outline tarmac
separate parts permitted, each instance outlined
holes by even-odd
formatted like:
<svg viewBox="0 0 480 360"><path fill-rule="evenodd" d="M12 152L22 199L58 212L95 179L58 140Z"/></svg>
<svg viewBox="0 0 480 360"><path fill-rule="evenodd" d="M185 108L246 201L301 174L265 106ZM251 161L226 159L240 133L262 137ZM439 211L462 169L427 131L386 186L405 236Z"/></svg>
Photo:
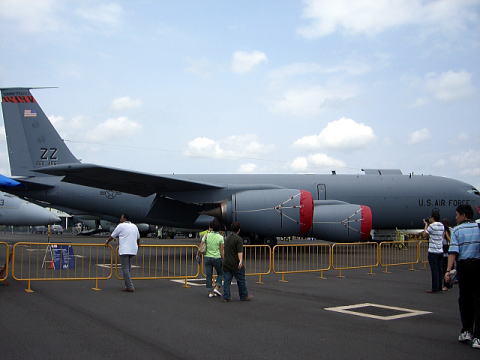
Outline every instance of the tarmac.
<svg viewBox="0 0 480 360"><path fill-rule="evenodd" d="M480 352L457 341L460 325L457 301L458 287L446 292L432 294L424 293L430 286L430 272L417 264L416 271L409 271L407 267L390 268L391 273L384 273L378 267L373 275L368 275L368 269L343 271L345 278L338 278L335 271L325 272L326 279L322 281L316 273L286 275L287 283L280 282L280 276L272 274L263 278L264 284L256 284L257 277L247 277L248 287L253 299L248 302L238 301L236 285L232 287L233 302L225 303L219 298L208 298L206 290L202 285L183 289L182 284L168 280L136 280L136 293L122 293L122 282L115 279L100 282L101 291L91 291L94 281L72 281L32 282L33 294L24 293L26 283L9 279L9 286L0 285L0 360L19 359L193 359L350 359L478 359ZM0 241L13 242L28 239L35 241L46 240L44 235L19 235L1 234ZM359 305L346 310L354 313L333 311L326 308L352 306ZM102 242L105 237L83 239L75 236L77 241ZM179 243L192 243L187 238Z"/></svg>

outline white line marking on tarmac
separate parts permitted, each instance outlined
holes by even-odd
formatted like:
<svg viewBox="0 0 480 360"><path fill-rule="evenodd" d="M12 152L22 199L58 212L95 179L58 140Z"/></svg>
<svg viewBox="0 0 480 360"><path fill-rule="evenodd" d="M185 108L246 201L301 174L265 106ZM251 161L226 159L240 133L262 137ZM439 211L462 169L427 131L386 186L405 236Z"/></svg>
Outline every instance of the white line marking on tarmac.
<svg viewBox="0 0 480 360"><path fill-rule="evenodd" d="M106 263L108 264L96 264L97 266L105 268L110 268L111 263ZM113 268L121 268L121 264L113 264ZM131 265L131 267L132 269L139 268L141 267L136 265Z"/></svg>
<svg viewBox="0 0 480 360"><path fill-rule="evenodd" d="M193 286L199 286L197 287L203 286L204 288L205 284L194 283L197 282L204 281L204 283L206 279L202 278L204 279L187 279L187 284ZM172 279L170 281L182 284L185 284L185 280L177 279Z"/></svg>
<svg viewBox="0 0 480 360"><path fill-rule="evenodd" d="M195 278L193 279L187 279L187 284L192 286L196 286L200 287L200 286L204 287L205 285L206 279L204 278ZM185 283L185 280L179 279L171 279L170 281L183 284ZM231 285L236 285L236 282L234 281L233 280ZM195 282L203 282L200 284Z"/></svg>
<svg viewBox="0 0 480 360"><path fill-rule="evenodd" d="M381 320L394 320L402 318L416 316L420 315L431 314L431 312L415 310L397 307L388 306L370 303L363 303L363 304L326 308L323 310L338 312L358 316L376 319ZM351 309L365 308L363 307L374 307L391 310L404 312L400 314L388 316L383 316L353 311Z"/></svg>

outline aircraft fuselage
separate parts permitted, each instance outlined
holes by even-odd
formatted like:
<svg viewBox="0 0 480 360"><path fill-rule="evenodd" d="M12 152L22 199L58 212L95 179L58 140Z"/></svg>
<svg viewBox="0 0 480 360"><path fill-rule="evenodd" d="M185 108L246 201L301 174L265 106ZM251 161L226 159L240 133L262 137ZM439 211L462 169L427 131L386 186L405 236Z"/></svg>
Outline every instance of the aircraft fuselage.
<svg viewBox="0 0 480 360"><path fill-rule="evenodd" d="M242 190L287 188L305 190L312 193L314 200L336 200L369 206L372 211L372 224L374 229L386 229L399 228L406 229L423 227L422 219L429 216L433 210L438 210L442 218L446 218L453 226L455 218L455 208L461 204L470 204L478 211L480 204L480 195L473 192L471 185L455 180L437 176L379 175L174 175L179 179L196 181L213 182L217 184L225 184L225 188L212 190L172 192L144 197L116 191L89 187L62 182L60 177L39 177L28 180L52 185L52 189L42 190L15 190L17 194L53 204L105 215L117 216L123 212L127 213L137 222L143 222L160 225L196 228L201 228L207 225L210 218L199 216L199 212L204 209L204 205L193 205L209 203L212 207Z"/></svg>

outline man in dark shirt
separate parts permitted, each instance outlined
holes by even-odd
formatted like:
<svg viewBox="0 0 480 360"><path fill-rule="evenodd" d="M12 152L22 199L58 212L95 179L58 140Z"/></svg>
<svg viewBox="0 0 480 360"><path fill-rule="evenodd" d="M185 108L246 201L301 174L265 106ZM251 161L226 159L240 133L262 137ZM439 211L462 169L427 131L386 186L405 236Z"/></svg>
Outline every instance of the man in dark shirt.
<svg viewBox="0 0 480 360"><path fill-rule="evenodd" d="M243 239L239 236L240 230L240 222L232 222L231 229L232 233L224 240L224 259L223 263L224 279L224 288L223 297L225 302L231 301L231 297L230 288L232 279L234 276L237 282L240 299L242 301L248 301L252 299L249 297L246 285L245 270L243 252Z"/></svg>

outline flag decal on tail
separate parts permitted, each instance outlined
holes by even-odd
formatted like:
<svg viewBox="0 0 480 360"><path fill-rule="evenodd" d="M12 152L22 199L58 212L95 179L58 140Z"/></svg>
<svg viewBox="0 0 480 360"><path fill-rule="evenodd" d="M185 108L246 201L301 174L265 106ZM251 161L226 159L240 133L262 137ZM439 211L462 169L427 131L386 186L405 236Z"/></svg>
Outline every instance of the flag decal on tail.
<svg viewBox="0 0 480 360"><path fill-rule="evenodd" d="M33 110L29 110L27 109L25 110L24 111L24 117L36 117L37 115L37 113L32 111Z"/></svg>

